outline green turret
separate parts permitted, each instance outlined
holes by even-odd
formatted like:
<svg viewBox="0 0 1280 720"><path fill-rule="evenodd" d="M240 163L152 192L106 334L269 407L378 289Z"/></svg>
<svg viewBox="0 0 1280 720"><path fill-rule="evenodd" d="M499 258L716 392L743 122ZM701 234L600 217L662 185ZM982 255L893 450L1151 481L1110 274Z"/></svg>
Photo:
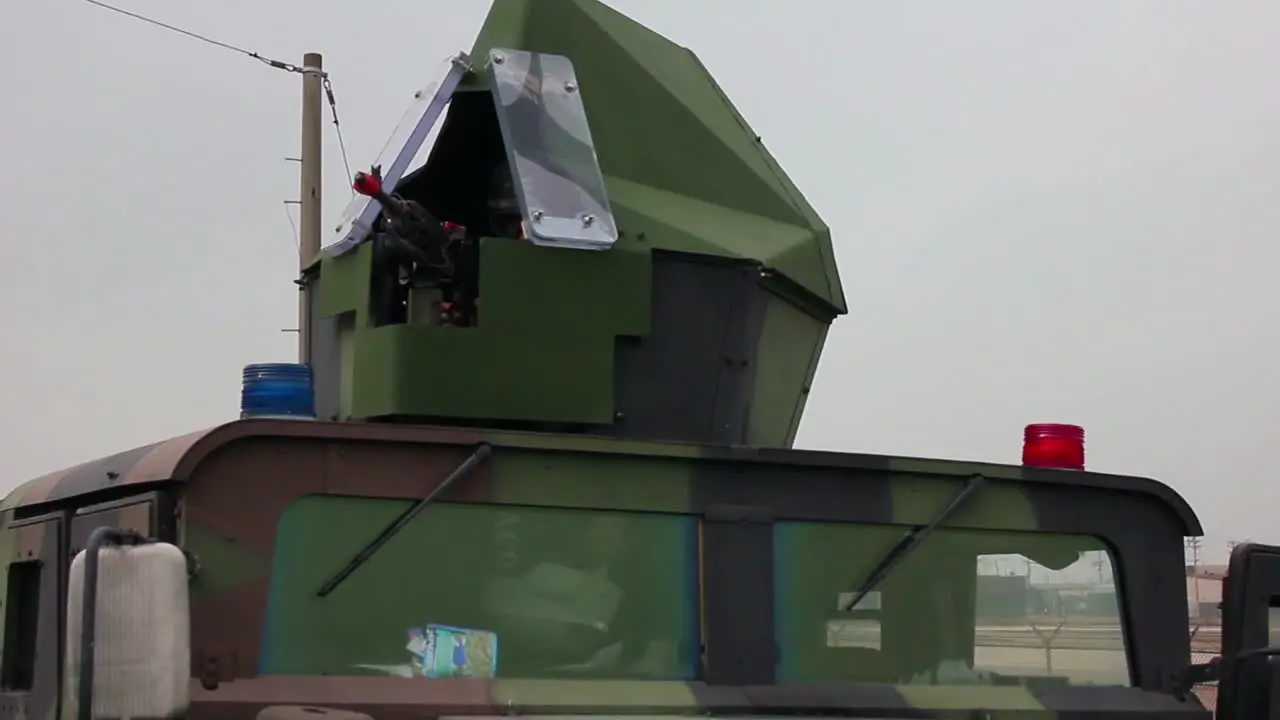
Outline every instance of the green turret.
<svg viewBox="0 0 1280 720"><path fill-rule="evenodd" d="M630 438L791 446L829 325L846 307L827 229L694 55L594 0L498 0L470 53L451 60L439 85L421 93L380 161L384 189L418 205L421 220L461 224L456 243L435 233L453 257L447 274L396 259L380 202L359 196L307 279L315 289L311 320L318 411L325 417L584 432ZM441 128L423 168L404 172L440 114Z"/></svg>

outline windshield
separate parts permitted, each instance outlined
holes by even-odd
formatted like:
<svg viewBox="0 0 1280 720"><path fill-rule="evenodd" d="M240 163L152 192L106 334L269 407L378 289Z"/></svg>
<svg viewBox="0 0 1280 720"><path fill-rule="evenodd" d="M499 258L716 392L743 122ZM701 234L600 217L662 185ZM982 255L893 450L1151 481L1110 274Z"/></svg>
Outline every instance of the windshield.
<svg viewBox="0 0 1280 720"><path fill-rule="evenodd" d="M317 495L295 500L279 522L261 657L264 673L696 680L701 678L702 613L698 545L698 517L678 514L444 502L428 506L330 595L317 597L319 587L410 505L412 501ZM941 528L930 534L851 611L850 578L863 578L902 537L905 525L780 521L772 528L776 683L1006 684L1131 685L1112 558L1102 541L1089 536Z"/></svg>
<svg viewBox="0 0 1280 720"><path fill-rule="evenodd" d="M879 682L917 684L994 684L1032 680L1074 685L1129 685L1131 681L1111 558L1102 542L1092 537L1037 533L940 529L932 534L851 611L841 611L850 602L848 576L862 577L902 536L901 526L827 523L780 523L775 530L776 624L780 652L777 675L780 682Z"/></svg>
<svg viewBox="0 0 1280 720"><path fill-rule="evenodd" d="M680 515L441 502L428 506L332 593L321 599L316 591L361 548L413 503L408 501L336 496L309 496L290 505L278 527L261 660L263 672L287 674L380 674L435 677L446 676L566 677L684 679L694 677L699 644L697 623L694 518Z"/></svg>

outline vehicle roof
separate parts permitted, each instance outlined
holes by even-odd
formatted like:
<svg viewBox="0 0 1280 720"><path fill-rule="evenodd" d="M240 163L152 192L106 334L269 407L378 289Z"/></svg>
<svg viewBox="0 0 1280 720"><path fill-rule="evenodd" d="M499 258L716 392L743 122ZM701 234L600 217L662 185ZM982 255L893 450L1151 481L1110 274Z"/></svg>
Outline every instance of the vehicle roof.
<svg viewBox="0 0 1280 720"><path fill-rule="evenodd" d="M1180 519L1185 535L1201 535L1202 527L1191 506L1173 489L1158 481L1140 477L985 463L839 452L625 440L593 436L548 434L414 425L274 419L253 419L236 421L153 443L37 477L18 486L0 503L0 509L11 510L49 504L130 485L140 485L166 481L185 482L212 452L246 439L302 439L468 446L485 442L497 448L679 458L693 461L762 463L825 469L876 470L959 477L980 474L992 479L1037 484L1083 487L1148 495L1169 507Z"/></svg>

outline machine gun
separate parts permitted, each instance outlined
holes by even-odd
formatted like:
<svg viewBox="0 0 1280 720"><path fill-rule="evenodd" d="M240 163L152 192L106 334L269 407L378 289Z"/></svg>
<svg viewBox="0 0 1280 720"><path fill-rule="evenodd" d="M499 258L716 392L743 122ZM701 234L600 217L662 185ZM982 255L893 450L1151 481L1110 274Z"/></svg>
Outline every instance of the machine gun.
<svg viewBox="0 0 1280 720"><path fill-rule="evenodd" d="M375 236L383 239L388 258L402 269L402 283L411 284L416 280L448 280L454 276L455 266L451 251L453 245L465 236L465 228L455 223L440 221L419 203L384 191L380 166L374 165L368 173L361 171L356 173L352 185L355 192L376 200L382 207L382 215L375 225Z"/></svg>

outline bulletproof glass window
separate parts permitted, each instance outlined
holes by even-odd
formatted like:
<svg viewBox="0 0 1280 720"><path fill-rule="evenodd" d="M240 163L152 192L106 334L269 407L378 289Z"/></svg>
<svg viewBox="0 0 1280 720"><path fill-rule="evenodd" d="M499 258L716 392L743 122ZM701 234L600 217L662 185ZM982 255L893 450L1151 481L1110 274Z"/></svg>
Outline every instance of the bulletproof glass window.
<svg viewBox="0 0 1280 720"><path fill-rule="evenodd" d="M495 48L488 57L492 95L530 240L537 244L604 251L613 245L618 236L584 107L581 88L570 59L562 56Z"/></svg>
<svg viewBox="0 0 1280 720"><path fill-rule="evenodd" d="M4 625L4 648L3 657L0 661L0 689L24 691L32 689L34 683L42 563L38 561L25 561L10 564L8 570Z"/></svg>
<svg viewBox="0 0 1280 720"><path fill-rule="evenodd" d="M1080 550L1078 560L1065 567L1045 566L1032 557L1020 554L985 554L978 557L974 668L1006 676L1064 678L1071 685L1129 685L1130 679L1113 565L1106 550Z"/></svg>
<svg viewBox="0 0 1280 720"><path fill-rule="evenodd" d="M1112 559L1102 542L1094 537L1038 533L939 529L911 553L854 609L842 612L850 589L902 537L903 527L830 523L781 523L775 529L776 629L780 655L776 673L780 682L881 682L931 685L1041 683L1068 685L1131 685L1131 677Z"/></svg>
<svg viewBox="0 0 1280 720"><path fill-rule="evenodd" d="M468 61L464 54L448 59L433 78L433 82L414 94L412 101L380 152L374 164L381 167L384 191L393 193L419 153L451 99L456 88L468 69ZM381 210L379 202L363 195L353 194L329 242L323 250L336 255L347 252L368 237Z"/></svg>
<svg viewBox="0 0 1280 720"><path fill-rule="evenodd" d="M433 503L329 595L317 598L317 589L409 506L411 501L325 495L302 498L286 509L278 528L261 658L263 673L422 676L464 675L509 677L690 679L695 676L699 646L695 519L680 515L464 503Z"/></svg>

